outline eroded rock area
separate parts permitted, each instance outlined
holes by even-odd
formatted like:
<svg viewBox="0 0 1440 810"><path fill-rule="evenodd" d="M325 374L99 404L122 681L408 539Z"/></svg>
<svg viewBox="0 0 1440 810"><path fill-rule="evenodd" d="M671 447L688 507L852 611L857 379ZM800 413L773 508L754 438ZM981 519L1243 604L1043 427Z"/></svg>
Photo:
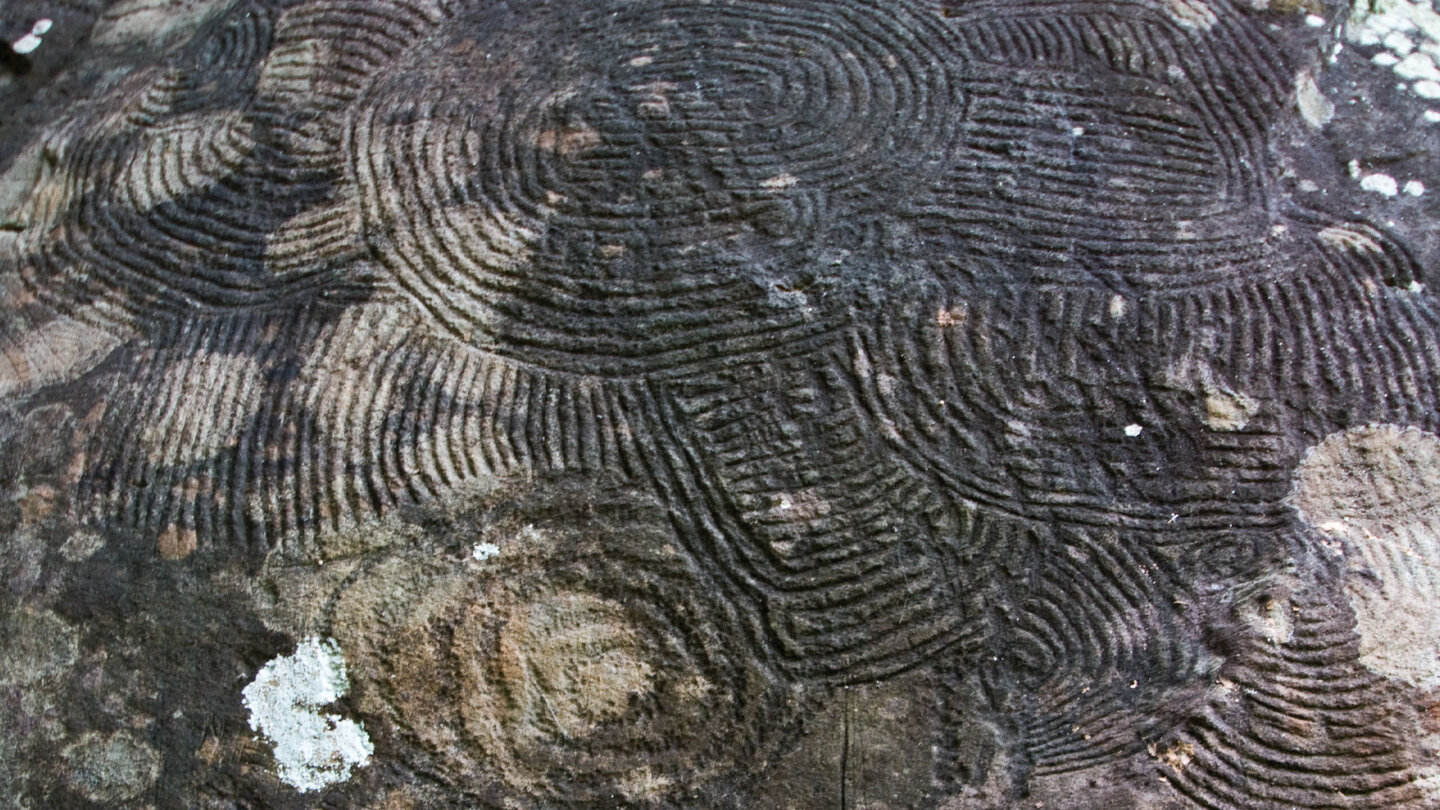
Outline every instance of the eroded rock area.
<svg viewBox="0 0 1440 810"><path fill-rule="evenodd" d="M1440 13L1418 0L558 0L10 0L0 13L0 426L0 808L837 808L1254 810L1440 807L1440 305L1431 276L1440 258Z"/></svg>

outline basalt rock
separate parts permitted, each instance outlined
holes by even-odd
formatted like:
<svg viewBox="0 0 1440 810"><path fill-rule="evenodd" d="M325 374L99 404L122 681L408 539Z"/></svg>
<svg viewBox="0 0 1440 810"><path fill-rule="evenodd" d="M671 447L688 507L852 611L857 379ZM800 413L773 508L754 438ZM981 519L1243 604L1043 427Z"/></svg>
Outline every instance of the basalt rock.
<svg viewBox="0 0 1440 810"><path fill-rule="evenodd" d="M1440 256L1427 184L1439 187L1440 13L1407 0L1341 6L1332 0L123 0L18 1L0 13L0 391L0 807L1196 808L1424 808L1440 805L1440 302L1428 279Z"/></svg>

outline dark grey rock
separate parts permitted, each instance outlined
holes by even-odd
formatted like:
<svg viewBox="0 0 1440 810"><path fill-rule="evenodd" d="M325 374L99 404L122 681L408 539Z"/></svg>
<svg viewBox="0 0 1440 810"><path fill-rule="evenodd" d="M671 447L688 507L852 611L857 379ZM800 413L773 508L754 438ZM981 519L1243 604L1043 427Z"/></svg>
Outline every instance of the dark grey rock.
<svg viewBox="0 0 1440 810"><path fill-rule="evenodd" d="M1440 802L1440 598L1440 307L1433 291L1440 87L1440 15L1405 0L1349 8L1319 0L549 0L252 0L236 2L7 3L0 28L0 259L0 807L162 807L1425 808Z"/></svg>

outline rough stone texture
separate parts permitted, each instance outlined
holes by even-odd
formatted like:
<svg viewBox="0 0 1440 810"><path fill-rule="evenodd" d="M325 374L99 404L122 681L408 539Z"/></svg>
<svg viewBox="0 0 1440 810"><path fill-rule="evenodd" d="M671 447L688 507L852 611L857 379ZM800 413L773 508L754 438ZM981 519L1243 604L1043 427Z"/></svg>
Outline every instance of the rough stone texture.
<svg viewBox="0 0 1440 810"><path fill-rule="evenodd" d="M11 0L0 9L0 275L0 808L942 808L947 810L1440 807L1440 302L1429 276L1440 257L1440 13L1409 0L762 0Z"/></svg>

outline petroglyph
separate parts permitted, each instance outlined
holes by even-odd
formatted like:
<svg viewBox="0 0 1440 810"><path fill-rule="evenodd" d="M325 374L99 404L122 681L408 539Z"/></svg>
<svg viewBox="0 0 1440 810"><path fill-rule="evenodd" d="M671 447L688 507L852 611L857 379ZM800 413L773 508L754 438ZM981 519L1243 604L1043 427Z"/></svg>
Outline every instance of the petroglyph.
<svg viewBox="0 0 1440 810"><path fill-rule="evenodd" d="M1331 72L1336 44L1391 53L1409 104L1436 85L1431 17L1413 2L1354 12L1328 0L554 0L240 0L232 3L130 1L55 16L33 53L35 76L4 77L0 99L24 99L25 123L0 126L0 688L32 732L0 745L0 788L26 802L389 807L979 807L1424 808L1426 695L1439 685L1440 320L1423 253L1365 204L1419 216L1435 183L1376 160L1330 160L1320 146L1352 113ZM47 754L60 777L15 764Z"/></svg>

